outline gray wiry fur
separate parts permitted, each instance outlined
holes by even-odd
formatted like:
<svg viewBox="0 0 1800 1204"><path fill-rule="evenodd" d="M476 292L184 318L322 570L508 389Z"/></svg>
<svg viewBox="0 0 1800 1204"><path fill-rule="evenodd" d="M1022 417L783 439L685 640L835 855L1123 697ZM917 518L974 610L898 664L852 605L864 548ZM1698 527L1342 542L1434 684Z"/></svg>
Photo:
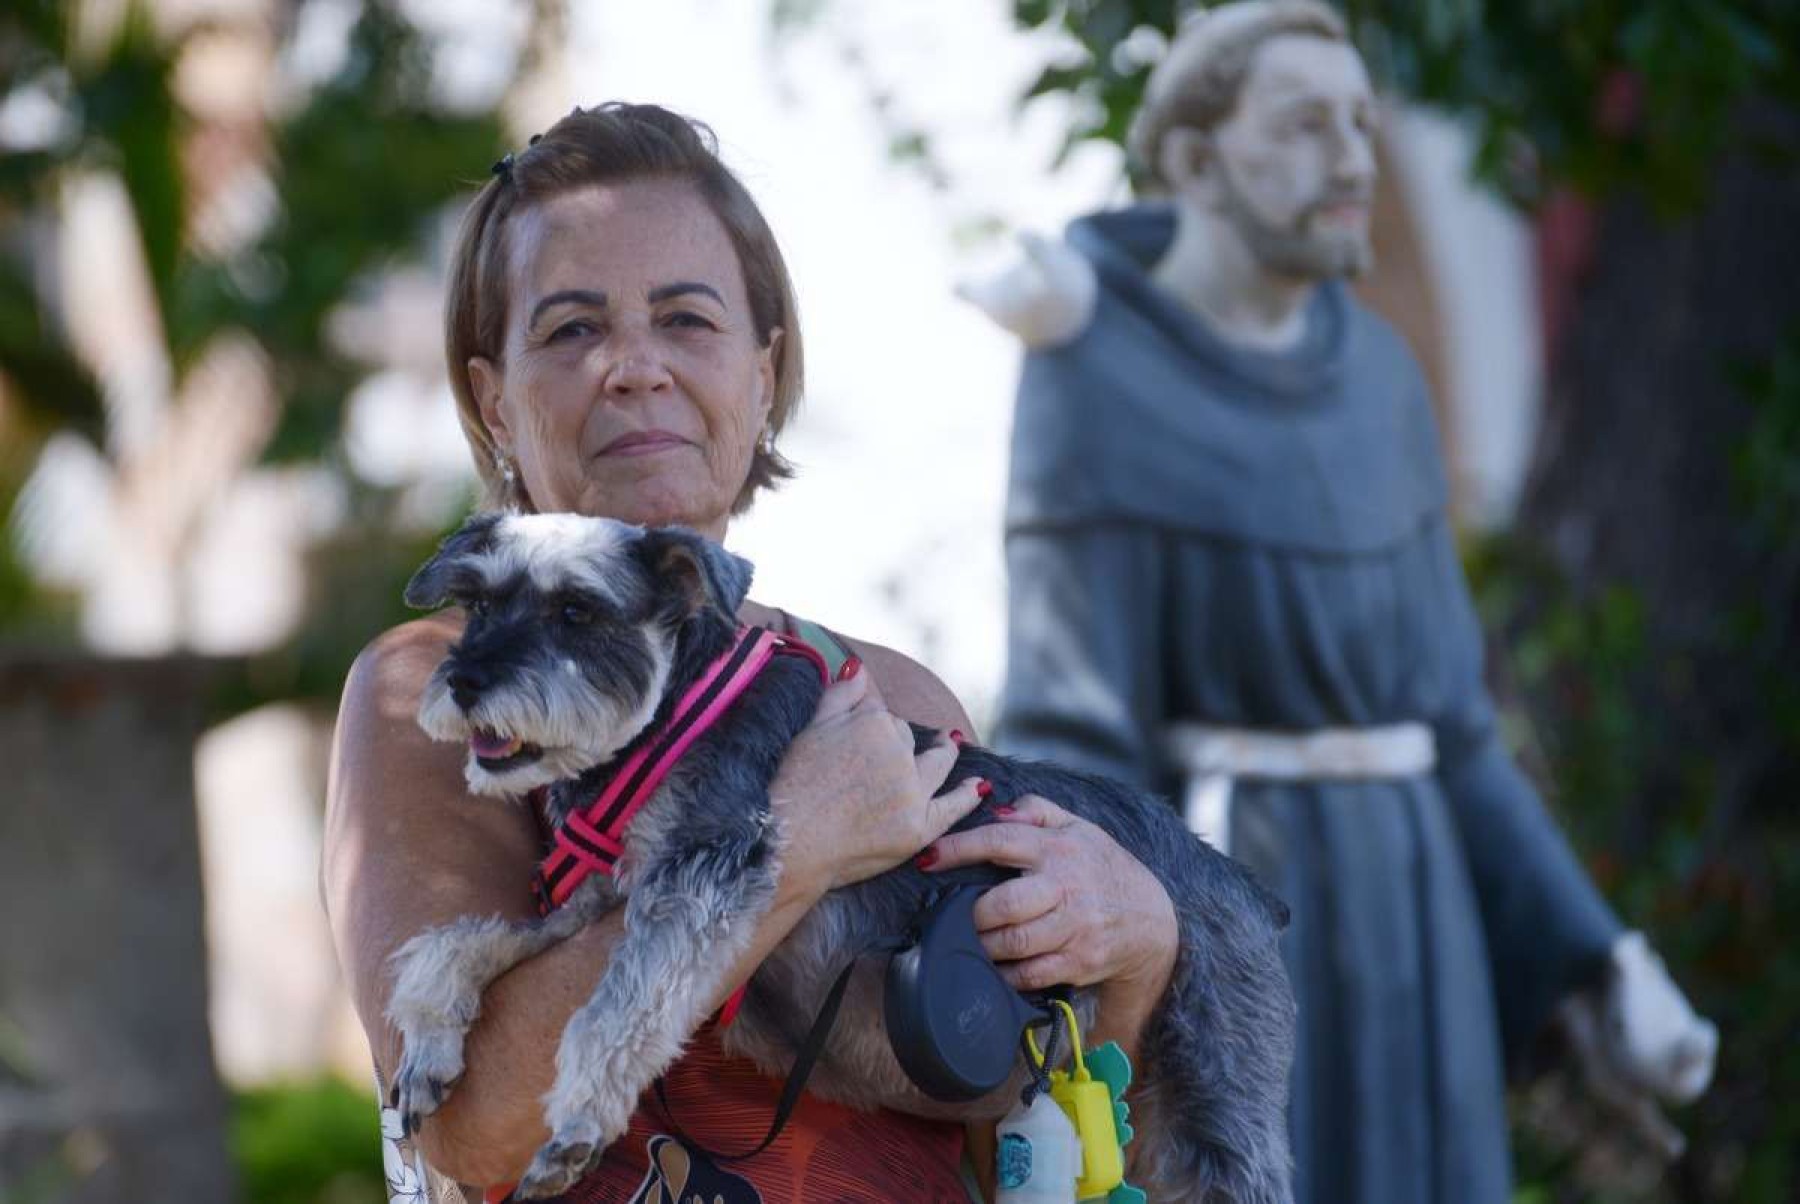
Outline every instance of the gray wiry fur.
<svg viewBox="0 0 1800 1204"><path fill-rule="evenodd" d="M624 899L626 928L592 997L565 1029L545 1113L553 1133L516 1191L524 1200L554 1194L576 1181L624 1130L641 1094L674 1061L774 896L781 842L767 790L786 745L811 717L822 687L810 665L779 657L729 713L689 751L631 826L616 883L589 884L546 922L520 925L466 920L417 937L395 956L397 980L389 1014L407 1039L397 1087L408 1124L436 1109L461 1070L461 1042L488 982ZM407 596L418 604L485 603L435 677L421 710L433 733L460 739L483 725L542 749L516 763L471 766L471 785L490 793L514 793L562 769L575 746L611 750L550 790L547 807L554 824L595 796L614 766L729 640L750 566L687 531L642 532L605 520L517 517L475 520L421 570ZM1174 900L1183 939L1171 987L1146 1029L1132 1102L1139 1136L1129 1149L1132 1179L1157 1199L1283 1204L1291 1198L1284 1108L1295 1012L1276 944L1285 911L1239 867L1187 833L1167 804L1116 783L965 746L951 782L977 774L994 784L994 796L961 827L993 822L992 807L1033 792L1102 827L1154 872ZM859 948L902 931L930 890L958 872L927 875L910 864L828 895L759 968L724 1045L772 1074L785 1074L833 979ZM973 1103L947 1104L924 1097L905 1077L884 1033L880 961L860 965L808 1091L847 1103L957 1119L998 1118L1016 1098L1017 1082ZM592 622L558 625L556 608L572 595L596 600ZM548 713L558 698L601 727L572 740L565 720ZM554 697L543 696L542 667L561 663ZM1083 1024L1093 1022L1094 992L1076 991Z"/></svg>

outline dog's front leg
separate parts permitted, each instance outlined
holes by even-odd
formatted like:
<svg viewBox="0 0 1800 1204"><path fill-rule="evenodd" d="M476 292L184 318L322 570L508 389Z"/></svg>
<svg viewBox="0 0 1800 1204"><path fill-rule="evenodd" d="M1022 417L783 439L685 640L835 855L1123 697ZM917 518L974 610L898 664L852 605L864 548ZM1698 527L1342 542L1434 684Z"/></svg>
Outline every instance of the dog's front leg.
<svg viewBox="0 0 1800 1204"><path fill-rule="evenodd" d="M544 1103L552 1138L540 1149L514 1193L521 1200L555 1195L579 1180L626 1129L640 1097L677 1058L722 983L724 970L736 964L774 895L774 874L766 861L743 869L752 859L714 846L664 864L633 887L626 903L625 930L591 999L570 1019L559 1045L556 1080Z"/></svg>
<svg viewBox="0 0 1800 1204"><path fill-rule="evenodd" d="M586 884L562 907L543 920L517 922L494 917L470 917L418 934L391 956L395 984L387 1006L387 1018L403 1036L403 1055L393 1083L395 1104L407 1132L416 1131L421 1120L439 1108L464 1070L463 1048L466 1032L479 1013L483 993L492 982L513 967L564 940L616 902L616 895L603 879Z"/></svg>

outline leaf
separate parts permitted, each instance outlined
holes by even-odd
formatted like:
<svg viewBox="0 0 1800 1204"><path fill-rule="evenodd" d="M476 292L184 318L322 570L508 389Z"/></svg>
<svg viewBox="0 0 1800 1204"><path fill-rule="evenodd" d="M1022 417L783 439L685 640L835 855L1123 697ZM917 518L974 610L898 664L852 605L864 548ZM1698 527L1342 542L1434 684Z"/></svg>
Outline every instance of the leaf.
<svg viewBox="0 0 1800 1204"><path fill-rule="evenodd" d="M1075 92L1093 73L1093 64L1088 62L1075 64L1053 64L1045 68L1021 96L1021 102L1054 92Z"/></svg>
<svg viewBox="0 0 1800 1204"><path fill-rule="evenodd" d="M144 7L132 3L114 43L96 72L77 80L77 97L87 125L84 135L119 174L131 201L154 292L165 310L174 291L174 281L185 235L186 199L178 146L179 121L171 86L174 58L180 46L163 47Z"/></svg>
<svg viewBox="0 0 1800 1204"><path fill-rule="evenodd" d="M97 443L101 441L104 424L104 411L99 389L89 371L45 324L44 313L31 283L10 259L0 259L0 371L11 385L10 396L37 425L72 429Z"/></svg>

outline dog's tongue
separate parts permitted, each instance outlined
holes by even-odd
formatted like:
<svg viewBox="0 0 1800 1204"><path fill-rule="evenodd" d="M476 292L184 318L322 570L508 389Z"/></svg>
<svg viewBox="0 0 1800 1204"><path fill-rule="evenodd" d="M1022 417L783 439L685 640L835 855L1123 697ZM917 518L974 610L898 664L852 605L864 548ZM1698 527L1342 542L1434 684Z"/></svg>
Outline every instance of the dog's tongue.
<svg viewBox="0 0 1800 1204"><path fill-rule="evenodd" d="M503 737L490 729L477 729L470 737L470 747L476 756L491 760L504 759L517 753L522 748L522 741L514 737Z"/></svg>

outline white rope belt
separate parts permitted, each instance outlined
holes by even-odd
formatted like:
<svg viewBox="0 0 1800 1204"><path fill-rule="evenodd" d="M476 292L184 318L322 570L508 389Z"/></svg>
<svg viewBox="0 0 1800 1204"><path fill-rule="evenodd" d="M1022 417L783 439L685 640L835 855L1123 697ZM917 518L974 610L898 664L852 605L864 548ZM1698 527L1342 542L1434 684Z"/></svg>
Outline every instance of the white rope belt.
<svg viewBox="0 0 1800 1204"><path fill-rule="evenodd" d="M1229 850L1230 796L1235 778L1281 781L1396 780L1429 774L1437 766L1433 731L1423 723L1407 722L1363 728L1328 728L1288 732L1187 723L1173 725L1168 732L1169 750L1187 779L1184 808L1189 828L1224 852Z"/></svg>

